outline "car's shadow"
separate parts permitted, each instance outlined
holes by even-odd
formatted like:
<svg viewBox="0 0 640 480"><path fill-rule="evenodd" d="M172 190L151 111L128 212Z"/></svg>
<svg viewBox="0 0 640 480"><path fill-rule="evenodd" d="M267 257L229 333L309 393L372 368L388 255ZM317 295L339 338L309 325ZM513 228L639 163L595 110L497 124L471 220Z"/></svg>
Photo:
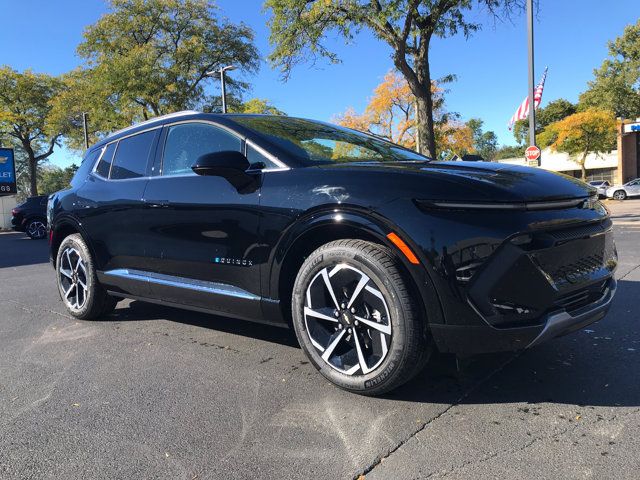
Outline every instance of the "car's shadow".
<svg viewBox="0 0 640 480"><path fill-rule="evenodd" d="M0 268L16 267L21 266L48 263L49 257L48 244L46 240L32 240L26 234L18 232L0 233Z"/></svg>
<svg viewBox="0 0 640 480"><path fill-rule="evenodd" d="M454 356L435 353L425 369L415 379L383 397L389 400L450 404L455 403L526 403L535 404L549 402L585 406L640 406L640 384L637 380L640 369L640 337L636 314L636 299L640 297L640 282L619 281L618 293L611 311L604 320L585 329L554 340L529 351L477 356L457 362ZM293 347L299 346L292 330L156 305L133 300L128 306L120 307L107 319L114 321L167 320L253 338L257 340Z"/></svg>

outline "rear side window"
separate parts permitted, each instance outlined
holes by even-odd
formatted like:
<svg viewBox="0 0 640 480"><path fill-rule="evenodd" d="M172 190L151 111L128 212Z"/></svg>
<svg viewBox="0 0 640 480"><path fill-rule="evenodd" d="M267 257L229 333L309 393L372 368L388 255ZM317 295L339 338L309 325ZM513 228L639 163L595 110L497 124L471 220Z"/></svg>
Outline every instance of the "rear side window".
<svg viewBox="0 0 640 480"><path fill-rule="evenodd" d="M95 172L98 175L104 178L108 178L113 157L114 152L116 148L116 142L110 144L106 147L102 156L96 167Z"/></svg>
<svg viewBox="0 0 640 480"><path fill-rule="evenodd" d="M188 174L193 173L191 167L199 157L205 154L222 151L240 151L241 147L240 139L220 128L204 123L186 123L169 127L165 143L162 172L162 176Z"/></svg>
<svg viewBox="0 0 640 480"><path fill-rule="evenodd" d="M119 141L111 169L110 179L129 179L142 177L146 175L147 167L153 144L158 131L154 130L127 137Z"/></svg>
<svg viewBox="0 0 640 480"><path fill-rule="evenodd" d="M82 182L84 182L88 174L92 169L102 150L101 148L88 152L83 159L78 169L74 175L70 183L72 187L79 187Z"/></svg>

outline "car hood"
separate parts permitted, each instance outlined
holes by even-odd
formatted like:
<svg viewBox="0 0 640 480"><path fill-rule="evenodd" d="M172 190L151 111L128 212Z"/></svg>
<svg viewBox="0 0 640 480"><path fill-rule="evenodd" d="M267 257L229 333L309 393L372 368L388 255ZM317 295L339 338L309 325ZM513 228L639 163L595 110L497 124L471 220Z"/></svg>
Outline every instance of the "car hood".
<svg viewBox="0 0 640 480"><path fill-rule="evenodd" d="M595 194L595 188L575 178L542 169L489 162L434 162L408 162L388 163L374 162L331 164L320 168L348 171L368 172L367 177L371 180L381 174L385 179L387 186L401 187L411 191L412 195L427 199L449 199L494 202L543 201L582 198Z"/></svg>

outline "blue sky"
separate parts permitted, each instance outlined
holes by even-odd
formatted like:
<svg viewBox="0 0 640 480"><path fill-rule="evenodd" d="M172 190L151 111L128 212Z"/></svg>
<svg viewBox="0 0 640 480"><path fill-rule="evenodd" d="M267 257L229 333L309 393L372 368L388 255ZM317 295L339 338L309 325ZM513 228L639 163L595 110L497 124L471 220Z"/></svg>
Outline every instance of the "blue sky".
<svg viewBox="0 0 640 480"><path fill-rule="evenodd" d="M485 129L495 131L501 144L514 144L506 123L526 94L527 83L525 16L514 19L513 23L495 23L479 10L471 17L484 24L483 29L466 41L463 36L433 41L431 53L432 75L438 77L452 73L458 77L447 96L447 109L461 113L463 119L478 117L485 121ZM640 11L637 0L541 0L536 22L536 82L545 66L550 67L542 103L562 97L575 101L607 54L606 42L621 34L625 26L637 21ZM245 78L254 85L250 95L268 99L279 108L292 115L328 120L351 106L361 112L373 89L392 66L389 48L364 30L349 46L341 39L329 39L328 44L339 53L343 63L334 66L323 62L316 65L299 65L288 82L282 83L278 72L264 62L259 74ZM103 0L0 0L0 11L3 15L0 31L0 64L7 64L18 70L29 68L39 72L58 74L68 71L79 64L75 49L86 26L96 21L108 8ZM244 22L253 28L257 47L265 58L269 51L267 17L260 0L217 0L221 14L236 22ZM77 160L62 149L54 154L53 163L63 166Z"/></svg>

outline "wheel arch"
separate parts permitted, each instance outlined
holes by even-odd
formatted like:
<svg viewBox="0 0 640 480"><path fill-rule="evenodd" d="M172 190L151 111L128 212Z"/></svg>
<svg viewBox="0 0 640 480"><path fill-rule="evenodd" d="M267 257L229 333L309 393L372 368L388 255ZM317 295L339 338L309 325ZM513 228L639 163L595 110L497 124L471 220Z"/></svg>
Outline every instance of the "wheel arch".
<svg viewBox="0 0 640 480"><path fill-rule="evenodd" d="M387 220L365 211L346 209L340 204L319 212L315 211L303 216L285 232L277 248L271 266L269 281L271 298L280 299L280 309L285 321L289 322L291 317L291 296L296 276L305 259L315 250L321 246L332 241L344 239L354 239L368 241L387 247L400 264L402 272L410 283L410 288L416 293L421 311L426 312L429 322L443 323L442 308L429 274L423 265L413 265L387 237L390 232L397 232L395 226Z"/></svg>
<svg viewBox="0 0 640 480"><path fill-rule="evenodd" d="M88 237L81 224L78 220L70 216L65 216L54 221L50 228L51 233L50 240L50 255L53 266L56 267L56 260L60 246L65 238L73 234L79 234L83 239L87 245L92 256L95 258L95 253L90 242L88 241Z"/></svg>

